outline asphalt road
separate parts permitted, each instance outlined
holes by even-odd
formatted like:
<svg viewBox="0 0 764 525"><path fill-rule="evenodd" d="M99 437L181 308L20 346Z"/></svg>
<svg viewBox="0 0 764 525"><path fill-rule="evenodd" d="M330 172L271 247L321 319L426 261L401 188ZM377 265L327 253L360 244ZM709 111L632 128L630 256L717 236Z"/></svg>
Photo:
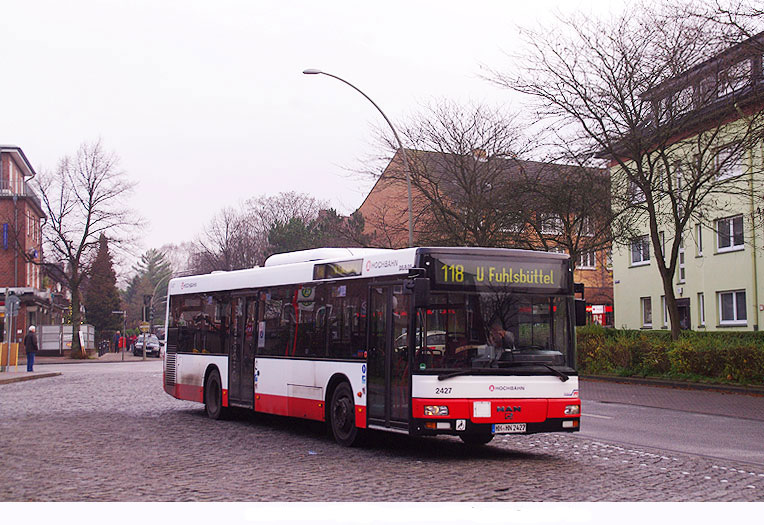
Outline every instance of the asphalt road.
<svg viewBox="0 0 764 525"><path fill-rule="evenodd" d="M621 444L649 447L669 452L680 452L731 461L742 461L764 467L764 397L648 386L588 381L582 381L581 392L583 403L582 431L578 435L585 438L605 440Z"/></svg>
<svg viewBox="0 0 764 525"><path fill-rule="evenodd" d="M413 438L391 434L371 434L367 445L349 450L334 443L322 425L299 420L250 414L226 421L211 421L205 415L202 405L173 399L161 390L161 362L156 360L141 362L46 365L44 371L61 371L61 376L0 385L0 501L189 501L320 502L324 501L435 502L764 501L764 466L664 447L638 445L633 429L609 430L605 438L595 433L595 420L621 426L622 396L636 395L643 404L676 403L666 391L644 395L630 388L582 385L587 416L582 433L498 437L487 446L472 450L455 438ZM724 401L736 407L747 403L748 397ZM685 436L678 425L676 433L664 440ZM667 410L653 405L644 410Z"/></svg>

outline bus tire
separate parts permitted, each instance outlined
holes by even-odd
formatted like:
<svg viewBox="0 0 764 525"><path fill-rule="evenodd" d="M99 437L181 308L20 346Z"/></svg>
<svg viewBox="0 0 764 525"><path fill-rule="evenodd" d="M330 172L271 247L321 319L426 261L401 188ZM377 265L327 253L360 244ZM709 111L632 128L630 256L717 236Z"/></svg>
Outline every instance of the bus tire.
<svg viewBox="0 0 764 525"><path fill-rule="evenodd" d="M225 409L222 405L222 387L220 375L217 369L213 369L210 373L205 381L204 396L205 409L208 417L215 420L222 419L225 413Z"/></svg>
<svg viewBox="0 0 764 525"><path fill-rule="evenodd" d="M355 408L352 391L348 382L341 382L335 389L332 394L331 398L329 416L330 414L330 426L333 436L337 443L347 447L350 447L358 443L359 431L355 424Z"/></svg>
<svg viewBox="0 0 764 525"><path fill-rule="evenodd" d="M472 446L484 445L490 442L494 437L494 435L490 433L469 433L467 434L460 434L459 436L462 441L466 444Z"/></svg>

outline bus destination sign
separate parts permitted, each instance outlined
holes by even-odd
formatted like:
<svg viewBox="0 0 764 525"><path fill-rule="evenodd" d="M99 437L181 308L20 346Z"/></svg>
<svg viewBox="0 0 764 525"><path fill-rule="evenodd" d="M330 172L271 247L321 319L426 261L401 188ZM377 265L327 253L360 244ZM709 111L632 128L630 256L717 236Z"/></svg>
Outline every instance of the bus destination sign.
<svg viewBox="0 0 764 525"><path fill-rule="evenodd" d="M553 260L549 261L495 258L481 258L445 255L439 255L432 258L434 266L433 275L435 285L500 288L539 288L547 290L560 290L566 287L566 281L564 275L566 265L564 260Z"/></svg>

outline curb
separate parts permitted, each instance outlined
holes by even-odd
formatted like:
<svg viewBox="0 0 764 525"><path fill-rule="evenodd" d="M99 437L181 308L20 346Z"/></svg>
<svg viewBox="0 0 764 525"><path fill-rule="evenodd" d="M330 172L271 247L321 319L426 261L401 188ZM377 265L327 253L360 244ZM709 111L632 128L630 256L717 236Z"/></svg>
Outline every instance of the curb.
<svg viewBox="0 0 764 525"><path fill-rule="evenodd" d="M43 373L26 376L15 377L9 378L4 378L0 377L0 385L32 380L62 375L61 372L51 372L49 373Z"/></svg>
<svg viewBox="0 0 764 525"><path fill-rule="evenodd" d="M579 375L580 379L591 381L607 382L631 384L691 390L699 390L759 396L764 396L764 387L748 386L742 386L675 381L656 378L644 378L611 376L589 375Z"/></svg>

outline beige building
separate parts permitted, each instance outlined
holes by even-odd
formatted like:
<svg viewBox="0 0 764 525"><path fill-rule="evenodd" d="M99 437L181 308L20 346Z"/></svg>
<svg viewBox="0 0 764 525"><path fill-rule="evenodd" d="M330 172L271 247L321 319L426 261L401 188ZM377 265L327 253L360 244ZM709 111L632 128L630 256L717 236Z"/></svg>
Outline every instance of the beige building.
<svg viewBox="0 0 764 525"><path fill-rule="evenodd" d="M730 162L719 166L713 176L715 181L733 177L738 191L715 197L699 216L691 219L682 233L677 270L672 282L679 310L681 328L696 330L758 330L764 313L764 200L764 143L760 135L754 146L747 146ZM719 160L723 157L735 132L750 123L751 115L760 112L764 101L764 76L762 72L763 32L746 43L733 47L663 85L660 92L643 95L659 109L668 101L691 100L693 115L687 115L689 125L677 131L677 143L688 144L682 159L681 147L674 149L678 156L670 161L692 163L698 135L708 129L718 130L714 152ZM670 328L663 286L656 263L657 255L649 236L646 220L639 228L642 234L635 237L628 246L615 247L613 251L615 326L633 329L655 329ZM670 226L658 224L659 235L667 251L675 235ZM682 171L676 167L676 191L681 191ZM615 177L619 168L614 164L610 169Z"/></svg>

